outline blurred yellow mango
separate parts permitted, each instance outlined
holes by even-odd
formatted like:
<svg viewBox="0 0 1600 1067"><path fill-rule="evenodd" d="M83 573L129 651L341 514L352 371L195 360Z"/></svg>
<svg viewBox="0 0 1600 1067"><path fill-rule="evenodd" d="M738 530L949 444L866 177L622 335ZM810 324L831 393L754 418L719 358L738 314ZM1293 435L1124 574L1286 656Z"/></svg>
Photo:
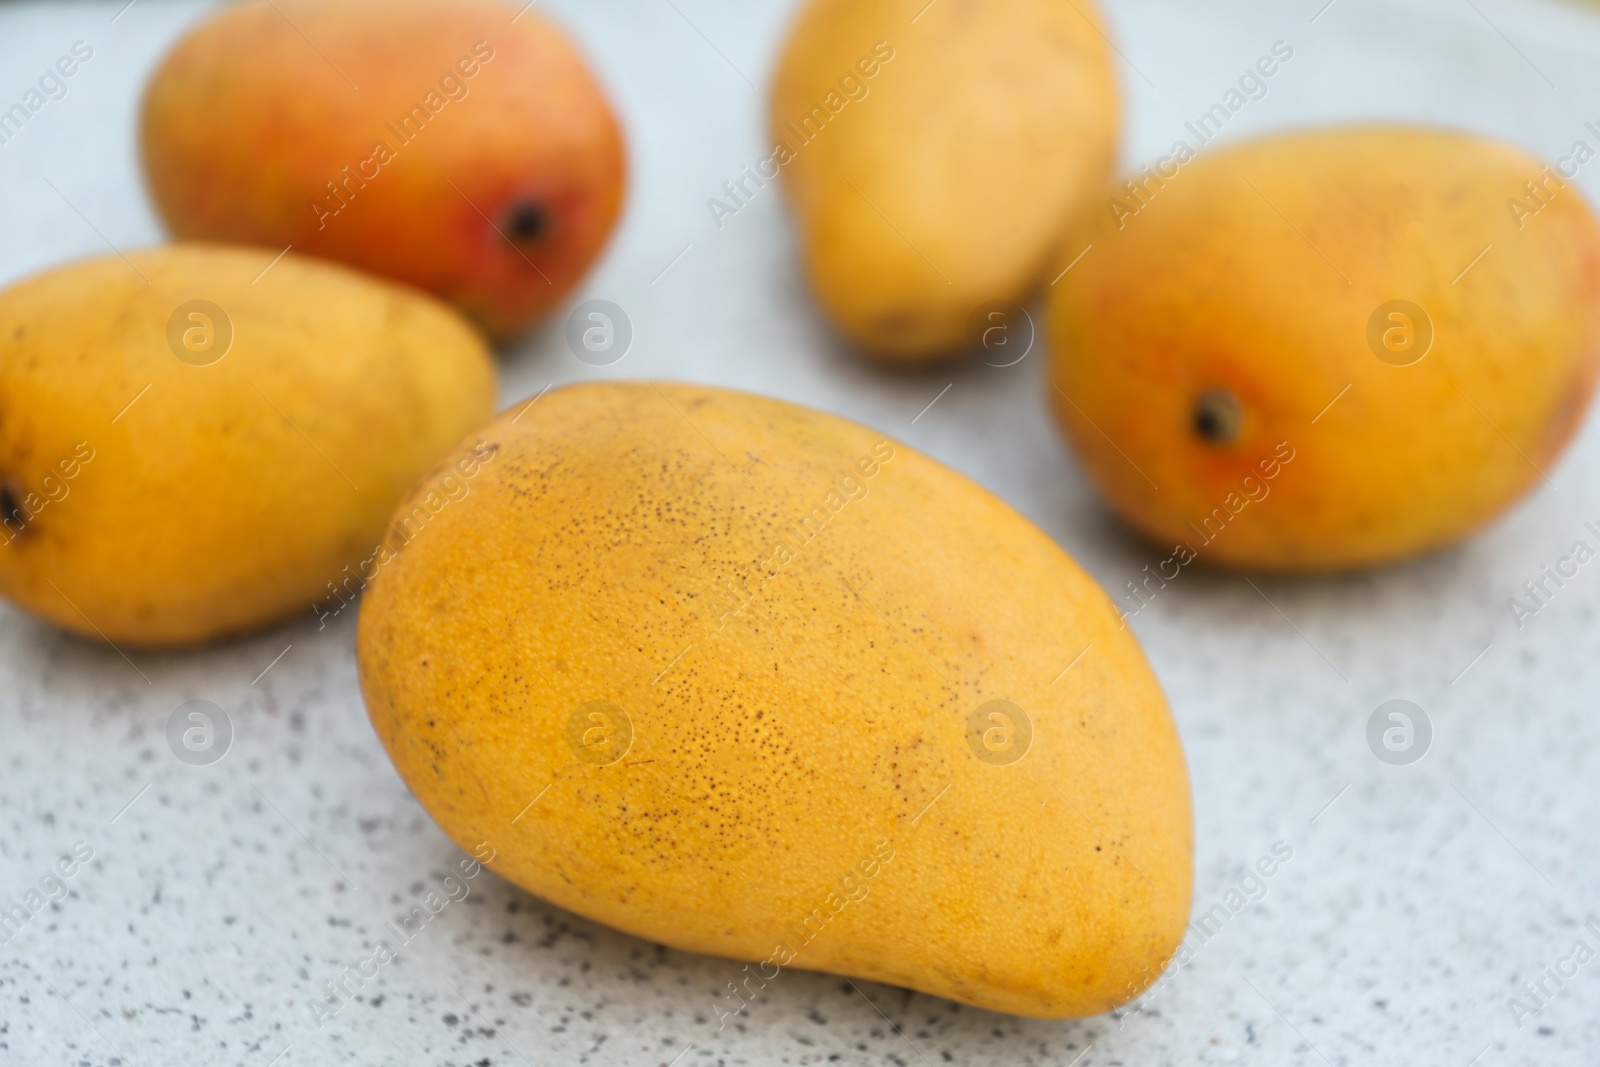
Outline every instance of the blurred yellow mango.
<svg viewBox="0 0 1600 1067"><path fill-rule="evenodd" d="M486 343L464 319L429 296L322 261L235 246L177 245L70 264L22 282L0 294L0 592L22 607L73 630L121 644L167 645L219 637L298 611L334 614L355 593L397 500L443 453L492 411L496 376Z"/></svg>
<svg viewBox="0 0 1600 1067"><path fill-rule="evenodd" d="M768 176L781 170L796 211L808 278L819 302L842 334L870 355L892 363L923 363L959 355L974 345L975 321L990 304L1023 302L1042 280L1075 209L1104 182L1114 161L1119 105L1104 24L1092 0L941 0L807 0L781 52L768 111L775 152L763 165Z"/></svg>

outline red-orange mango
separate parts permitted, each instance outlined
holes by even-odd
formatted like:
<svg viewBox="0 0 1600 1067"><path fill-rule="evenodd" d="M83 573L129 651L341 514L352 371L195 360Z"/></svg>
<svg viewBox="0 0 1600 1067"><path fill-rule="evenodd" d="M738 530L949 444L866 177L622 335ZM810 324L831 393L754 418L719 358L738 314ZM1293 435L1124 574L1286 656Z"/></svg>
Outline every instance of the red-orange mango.
<svg viewBox="0 0 1600 1067"><path fill-rule="evenodd" d="M625 195L625 147L616 117L586 63L565 34L536 12L501 0L244 0L218 9L178 43L156 71L143 102L141 144L146 177L157 208L176 237L262 244L331 258L426 289L455 304L497 339L512 336L532 324L569 292L597 258L616 222Z"/></svg>

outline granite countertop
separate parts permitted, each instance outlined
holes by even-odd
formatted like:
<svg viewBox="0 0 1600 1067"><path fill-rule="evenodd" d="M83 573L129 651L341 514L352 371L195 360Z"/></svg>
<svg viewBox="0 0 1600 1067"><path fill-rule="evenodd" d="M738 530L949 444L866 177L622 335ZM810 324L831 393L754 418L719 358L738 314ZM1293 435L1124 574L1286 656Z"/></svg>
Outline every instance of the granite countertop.
<svg viewBox="0 0 1600 1067"><path fill-rule="evenodd" d="M665 949L564 913L481 871L368 979L358 975L391 922L437 891L464 859L406 791L371 732L355 682L352 612L319 626L311 616L202 652L121 654L0 608L0 905L23 905L29 918L0 949L0 1064L289 1067L312 1065L718 1064L1273 1065L1437 1064L1445 1067L1590 1064L1600 1043L1600 967L1573 956L1577 941L1600 950L1600 859L1586 850L1600 805L1597 572L1586 568L1532 617L1514 619L1506 601L1580 539L1600 544L1584 523L1600 517L1600 433L1593 418L1570 454L1522 506L1468 542L1409 565L1328 581L1257 580L1189 568L1131 621L1169 694L1193 773L1198 853L1193 957L1133 1008L1074 1023L1013 1019L884 986L792 971L720 1028L716 1001L740 965ZM723 383L817 406L869 423L977 478L1030 516L1112 589L1160 558L1106 517L1048 420L1037 353L1016 364L889 375L861 364L834 341L807 303L779 193L767 187L719 225L706 202L762 152L760 91L790 5L774 0L545 0L585 43L624 112L635 179L625 222L605 259L574 300L614 300L634 325L631 351L608 368L575 359L557 319L503 355L506 402L574 379L655 376ZM1535 0L1296 0L1289 2L1113 0L1130 120L1124 163L1155 161L1277 41L1294 55L1220 133L1223 140L1309 122L1381 117L1425 120L1497 133L1554 160L1600 135L1600 10ZM8 104L77 40L94 56L0 154L0 283L65 259L156 242L160 233L139 184L133 134L139 87L157 58L203 4L116 2L0 5L0 104ZM1373 712L1395 698L1420 707L1432 732L1422 759L1387 763L1367 741ZM170 743L169 724L189 700L221 708L216 761ZM352 1000L314 1008L350 968ZM1595 198L1600 165L1576 179Z"/></svg>

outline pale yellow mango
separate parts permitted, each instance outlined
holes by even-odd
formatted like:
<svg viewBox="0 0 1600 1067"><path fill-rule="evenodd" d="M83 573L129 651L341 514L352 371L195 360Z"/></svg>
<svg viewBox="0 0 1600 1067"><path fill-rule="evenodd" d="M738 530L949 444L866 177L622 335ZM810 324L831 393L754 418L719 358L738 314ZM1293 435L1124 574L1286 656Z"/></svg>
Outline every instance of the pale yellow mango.
<svg viewBox="0 0 1600 1067"><path fill-rule="evenodd" d="M992 303L1019 304L1041 283L1074 212L1106 180L1115 156L1119 104L1106 28L1093 0L808 0L793 25L779 59L768 111L774 151L761 173L781 173L794 206L809 284L826 313L844 336L872 356L894 363L922 363L959 355L974 346L976 317Z"/></svg>

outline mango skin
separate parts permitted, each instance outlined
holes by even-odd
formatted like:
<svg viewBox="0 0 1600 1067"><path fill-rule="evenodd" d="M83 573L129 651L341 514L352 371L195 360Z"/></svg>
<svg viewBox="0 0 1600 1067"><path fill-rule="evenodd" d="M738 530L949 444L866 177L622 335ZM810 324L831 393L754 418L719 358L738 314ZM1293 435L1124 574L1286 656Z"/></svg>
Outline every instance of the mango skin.
<svg viewBox="0 0 1600 1067"><path fill-rule="evenodd" d="M1160 973L1186 926L1191 888L1191 813L1184 756L1156 680L1104 593L1047 536L974 483L862 426L781 402L708 387L639 382L568 386L504 413L477 434L493 454L468 495L403 546L399 539L362 603L357 645L361 685L375 730L410 788L449 836L515 883L559 906L660 943L752 962L738 980L793 966L890 982L999 1011L1054 1018L1103 1012L1133 997ZM996 697L1019 703L1033 723L1032 747L1009 766L981 761L966 741L968 715ZM631 745L614 714L590 719L595 700L619 706L631 724ZM576 756L591 741L606 751L606 766Z"/></svg>
<svg viewBox="0 0 1600 1067"><path fill-rule="evenodd" d="M1506 508L1548 472L1583 419L1600 371L1600 226L1575 186L1557 190L1535 215L1513 210L1511 200L1534 206L1524 183L1545 180L1542 163L1519 149L1474 136L1420 127L1352 127L1274 137L1203 154L1147 194L1142 208L1115 185L1093 206L1064 256L1092 247L1052 290L1052 407L1086 471L1117 513L1161 547L1185 546L1210 564L1270 571L1330 571L1400 560L1461 538ZM1397 298L1417 304L1433 325L1432 349L1404 367L1378 358L1366 335L1377 308ZM1239 432L1232 444L1212 444L1195 429L1196 402L1209 390L1225 390L1239 400ZM1404 323L1379 315L1380 324L1404 344ZM1403 363L1418 349L1389 357Z"/></svg>
<svg viewBox="0 0 1600 1067"><path fill-rule="evenodd" d="M0 292L0 567L0 595L68 629L125 645L174 645L222 637L325 602L329 612L360 590L357 568L372 554L397 500L442 454L492 410L496 383L491 354L479 334L452 309L414 291L292 252L273 265L271 250L180 244L62 266ZM218 361L202 366L179 359L168 345L169 322L180 305L196 298L216 303L232 323L233 343Z"/></svg>
<svg viewBox="0 0 1600 1067"><path fill-rule="evenodd" d="M1091 0L945 0L928 8L925 0L809 0L800 11L780 56L770 100L771 137L788 150L777 155L797 216L808 279L818 300L839 331L868 354L894 364L927 363L960 355L973 348L973 318L987 302L1022 303L1040 282L1076 209L1108 178L1115 156L1120 104L1102 18ZM828 119L819 134L802 120L816 108Z"/></svg>
<svg viewBox="0 0 1600 1067"><path fill-rule="evenodd" d="M160 214L177 237L259 244L325 256L423 288L458 306L497 340L517 335L562 301L601 253L620 212L626 181L625 150L615 114L582 57L563 33L534 10L500 0L242 0L216 9L172 49L152 78L142 104L141 149L147 183ZM516 208L526 202L543 212L542 232L526 240L516 237ZM418 133L400 122L419 103L428 117ZM386 161L374 150L381 142L393 155Z"/></svg>

